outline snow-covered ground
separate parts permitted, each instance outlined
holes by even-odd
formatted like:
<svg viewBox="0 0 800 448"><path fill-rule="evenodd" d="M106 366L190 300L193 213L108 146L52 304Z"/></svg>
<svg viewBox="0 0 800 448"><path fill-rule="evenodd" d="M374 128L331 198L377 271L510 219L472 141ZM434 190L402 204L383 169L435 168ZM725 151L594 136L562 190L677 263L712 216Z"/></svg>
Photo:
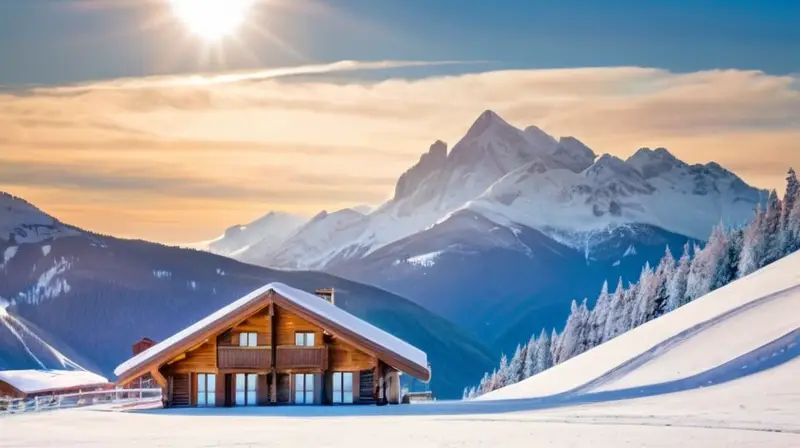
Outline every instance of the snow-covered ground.
<svg viewBox="0 0 800 448"><path fill-rule="evenodd" d="M300 407L158 410L131 412L89 409L22 415L0 419L0 444L5 447L51 446L177 446L181 447L248 446L368 447L377 443L384 447L520 447L543 446L566 447L796 447L800 446L800 296L800 252L525 381L485 395L480 400L381 407Z"/></svg>

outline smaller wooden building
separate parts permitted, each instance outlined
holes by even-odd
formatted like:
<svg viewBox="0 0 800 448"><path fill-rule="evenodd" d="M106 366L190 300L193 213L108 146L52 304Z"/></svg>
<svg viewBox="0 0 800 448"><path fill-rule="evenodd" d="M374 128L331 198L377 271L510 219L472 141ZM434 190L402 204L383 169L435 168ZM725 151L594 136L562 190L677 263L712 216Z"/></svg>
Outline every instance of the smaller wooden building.
<svg viewBox="0 0 800 448"><path fill-rule="evenodd" d="M151 379L162 389L165 406L250 406L284 404L375 404L400 402L400 371L427 383L431 376L426 354L417 348L337 307L332 289L318 290L316 295L279 283L271 283L217 311L191 326L135 355L115 369L119 387L137 386L142 379Z"/></svg>
<svg viewBox="0 0 800 448"><path fill-rule="evenodd" d="M41 396L58 395L113 388L113 384L109 383L107 379L99 375L86 371L48 370L6 370L0 372L0 398L31 398Z"/></svg>

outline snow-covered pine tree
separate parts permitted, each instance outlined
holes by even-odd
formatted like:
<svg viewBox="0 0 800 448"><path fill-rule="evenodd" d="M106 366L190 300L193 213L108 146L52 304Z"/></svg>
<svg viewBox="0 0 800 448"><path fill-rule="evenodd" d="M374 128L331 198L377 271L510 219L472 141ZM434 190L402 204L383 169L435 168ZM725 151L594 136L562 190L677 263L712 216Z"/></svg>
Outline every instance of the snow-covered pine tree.
<svg viewBox="0 0 800 448"><path fill-rule="evenodd" d="M738 272L739 277L743 277L753 272L758 269L759 263L763 256L762 252L764 237L762 233L764 215L759 204L756 208L753 218L746 228L744 232Z"/></svg>
<svg viewBox="0 0 800 448"><path fill-rule="evenodd" d="M783 249L781 246L781 239L780 232L781 228L782 204L775 190L771 190L765 214L762 228L763 242L763 250L762 257L758 265L759 269L779 259L783 254Z"/></svg>
<svg viewBox="0 0 800 448"><path fill-rule="evenodd" d="M624 287L622 278L620 277L614 293L611 297L609 313L608 313L605 325L604 334L604 341L610 340L620 334L621 329L625 303L624 302Z"/></svg>
<svg viewBox="0 0 800 448"><path fill-rule="evenodd" d="M788 241L785 248L784 253L788 255L793 252L800 249L800 191L794 201L794 205L789 214L787 225L787 237Z"/></svg>
<svg viewBox="0 0 800 448"><path fill-rule="evenodd" d="M610 305L611 297L608 291L608 282L604 281L599 295L594 307L590 313L587 343L588 348L592 348L603 343L605 339L605 325L610 309Z"/></svg>
<svg viewBox="0 0 800 448"><path fill-rule="evenodd" d="M558 356L555 360L557 364L565 361L583 352L587 349L587 339L589 327L588 316L589 312L586 303L585 298L580 306L574 299L571 305L571 311L561 335L560 340Z"/></svg>
<svg viewBox="0 0 800 448"><path fill-rule="evenodd" d="M490 391L489 388L490 376L488 372L485 372L484 375L480 381L477 390L476 394L478 395L482 395Z"/></svg>
<svg viewBox="0 0 800 448"><path fill-rule="evenodd" d="M634 328L646 322L648 314L654 309L655 291L657 282L654 271L647 261L641 272L636 292L634 306L631 315L631 324L630 328Z"/></svg>
<svg viewBox="0 0 800 448"><path fill-rule="evenodd" d="M497 370L496 378L493 391L499 389L508 385L511 378L511 372L509 362L507 356L504 354L502 354L500 364Z"/></svg>
<svg viewBox="0 0 800 448"><path fill-rule="evenodd" d="M667 296L668 296L666 308L667 312L674 310L686 303L686 291L688 276L691 265L690 245L688 241L684 246L683 251L677 266L667 284Z"/></svg>
<svg viewBox="0 0 800 448"><path fill-rule="evenodd" d="M676 268L675 260L668 245L665 252L655 272L656 283L652 309L647 316L648 321L663 315L667 310L667 302L668 298L667 289L668 283L673 276Z"/></svg>
<svg viewBox="0 0 800 448"><path fill-rule="evenodd" d="M723 226L720 224L715 226L709 239L707 244L700 252L696 254L691 266L687 283L687 295L690 300L694 300L710 292L715 283L714 278L717 274L719 264L724 258L728 243L726 234Z"/></svg>
<svg viewBox="0 0 800 448"><path fill-rule="evenodd" d="M558 347L561 345L561 337L554 327L551 332L550 341L550 358L553 365L557 364L556 360L557 356L556 357Z"/></svg>
<svg viewBox="0 0 800 448"><path fill-rule="evenodd" d="M477 394L477 391L475 387L474 386L470 388L468 393L466 398L470 400L476 398Z"/></svg>
<svg viewBox="0 0 800 448"><path fill-rule="evenodd" d="M536 369L536 365L539 354L539 342L536 338L535 332L531 337L527 344L525 363L523 369L523 379L527 379L537 373ZM549 345L547 348L549 353Z"/></svg>
<svg viewBox="0 0 800 448"><path fill-rule="evenodd" d="M542 329L541 333L537 341L537 355L535 368L535 372L538 373L548 369L554 365L551 347L551 343L552 337L549 337L545 329ZM552 335L556 334L554 328Z"/></svg>
<svg viewBox="0 0 800 448"><path fill-rule="evenodd" d="M784 193L782 208L781 224L780 227L783 232L789 229L790 217L796 205L796 200L800 191L800 185L798 182L797 176L793 168L789 168L786 179L786 189Z"/></svg>
<svg viewBox="0 0 800 448"><path fill-rule="evenodd" d="M527 355L527 344L525 346L518 344L509 365L509 369L506 380L506 385L514 384L524 379L524 368Z"/></svg>
<svg viewBox="0 0 800 448"><path fill-rule="evenodd" d="M623 292L623 311L622 316L619 321L618 335L626 332L633 328L634 328L635 314L637 302L639 283L629 283L628 287Z"/></svg>
<svg viewBox="0 0 800 448"><path fill-rule="evenodd" d="M717 266L717 270L712 280L711 291L726 285L738 278L738 269L740 261L740 254L742 249L744 229L738 229L731 232L728 236L728 240L725 249Z"/></svg>

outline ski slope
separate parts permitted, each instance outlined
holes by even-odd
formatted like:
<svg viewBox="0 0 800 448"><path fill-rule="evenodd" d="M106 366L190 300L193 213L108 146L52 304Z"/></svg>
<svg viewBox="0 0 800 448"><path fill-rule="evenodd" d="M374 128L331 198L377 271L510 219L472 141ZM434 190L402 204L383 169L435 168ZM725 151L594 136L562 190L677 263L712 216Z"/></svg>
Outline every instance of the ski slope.
<svg viewBox="0 0 800 448"><path fill-rule="evenodd" d="M744 376L758 364L764 362L763 356L775 356L796 350L800 337L800 253L795 253L771 265L622 335L610 341L524 381L484 395L478 400L493 400L547 397L586 394L594 392L630 390L630 396L638 396L638 388L673 385L679 391L703 374L713 385L714 378L728 380ZM796 386L800 391L800 381Z"/></svg>

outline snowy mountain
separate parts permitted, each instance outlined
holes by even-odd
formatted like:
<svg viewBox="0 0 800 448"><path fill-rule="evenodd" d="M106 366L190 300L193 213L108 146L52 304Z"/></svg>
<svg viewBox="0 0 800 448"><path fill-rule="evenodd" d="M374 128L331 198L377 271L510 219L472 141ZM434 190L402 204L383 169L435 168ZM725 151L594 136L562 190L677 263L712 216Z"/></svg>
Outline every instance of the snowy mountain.
<svg viewBox="0 0 800 448"><path fill-rule="evenodd" d="M734 174L715 163L689 165L662 148L642 148L626 160L610 155L599 156L575 137L554 138L535 126L517 129L490 110L481 114L449 153L445 142L437 141L398 180L393 198L366 215L348 210L318 216L283 241L278 250L263 251L255 246L235 256L240 260L274 268L320 270L390 290L404 296L507 349L535 325L551 326L562 321L564 304L577 297L594 296L604 280L635 280L644 262L657 263L667 245L677 254L687 241L704 241L713 226L721 222L735 225L747 222L757 204L766 201L767 193L749 186ZM564 278L578 278L580 282L566 282Z"/></svg>
<svg viewBox="0 0 800 448"><path fill-rule="evenodd" d="M533 125L521 131L491 111L484 111L448 154L446 143L438 141L408 170L398 179L394 197L365 217L316 223L313 233L283 244L282 252L292 256L273 257L273 252L253 247L236 258L278 268L329 269L342 261L362 258L383 247L423 231L446 220L457 210L469 210L505 227L523 226L543 233L571 247L582 250L596 239L595 234L630 225L650 225L671 233L697 239L706 238L711 227L721 221L732 224L743 223L749 218L756 204L765 200L766 193L746 185L740 178L715 163L689 165L677 159L664 148L642 148L626 161L610 155L599 156L574 137L554 138Z"/></svg>
<svg viewBox="0 0 800 448"><path fill-rule="evenodd" d="M264 266L274 266L286 269L312 269L319 266L320 260L324 260L330 247L334 244L330 238L342 238L348 235L356 236L362 229L361 225L366 222L364 214L349 208L330 213L322 212L286 236L284 240L278 242L269 250L265 250L262 244L256 244L242 251L235 257L239 260Z"/></svg>
<svg viewBox="0 0 800 448"><path fill-rule="evenodd" d="M216 254L234 257L252 248L262 254L270 254L293 232L305 223L306 219L302 217L282 212L270 212L262 217L246 225L236 225L227 229L222 236L214 240L188 245L193 248L207 250Z"/></svg>
<svg viewBox="0 0 800 448"><path fill-rule="evenodd" d="M27 368L39 365L38 359L48 366L60 362L60 352L77 364L112 378L111 369L130 356L132 343L145 336L159 340L190 324L234 299L270 282L281 282L309 291L322 287L336 288L338 306L426 351L436 373L430 387L440 397L455 397L468 381L493 363L490 349L455 325L404 298L377 288L318 272L273 270L246 264L207 252L97 235L84 230L73 230L72 235L23 245L0 240L0 255L14 246L14 253L0 269L0 297L3 303L0 319L0 368ZM0 210L0 220L9 218Z"/></svg>
<svg viewBox="0 0 800 448"><path fill-rule="evenodd" d="M36 243L64 236L77 234L76 230L62 224L58 221L22 199L0 191L0 242L5 242L15 245L29 243ZM3 264L10 258L14 255L9 251L4 254Z"/></svg>

